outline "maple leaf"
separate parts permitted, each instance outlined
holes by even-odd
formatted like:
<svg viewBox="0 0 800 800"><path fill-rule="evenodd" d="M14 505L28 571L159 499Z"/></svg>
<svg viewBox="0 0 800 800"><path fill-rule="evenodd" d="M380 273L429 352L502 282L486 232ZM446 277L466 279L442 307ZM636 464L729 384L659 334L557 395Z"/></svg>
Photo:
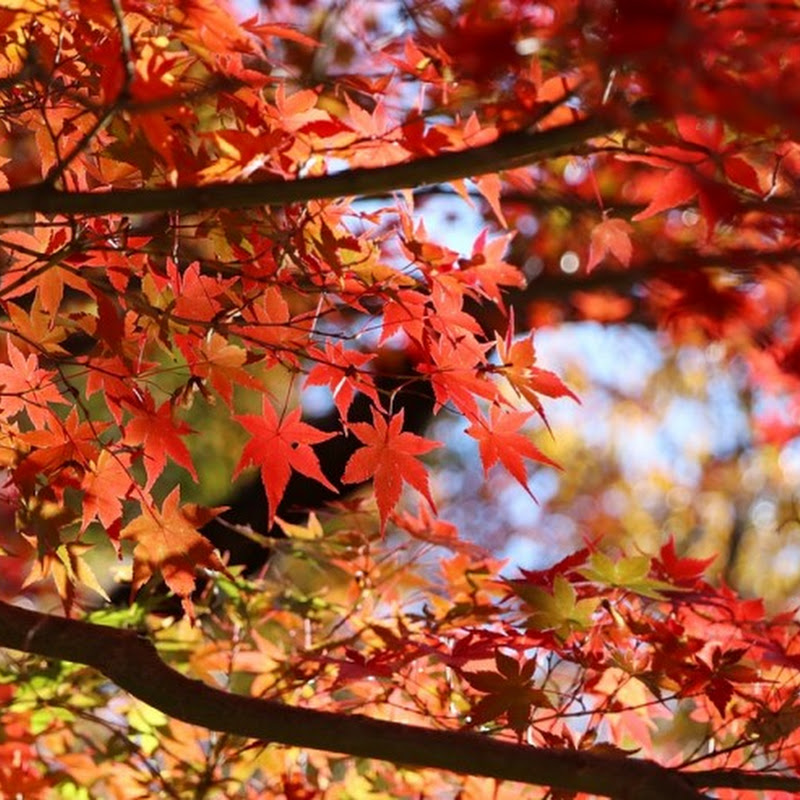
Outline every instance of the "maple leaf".
<svg viewBox="0 0 800 800"><path fill-rule="evenodd" d="M23 587L29 586L47 578L52 579L65 611L69 614L77 599L76 584L80 584L92 590L108 601L108 595L94 573L89 563L84 557L94 546L77 542L59 543L52 549L40 554L39 558L32 564L31 569L24 582Z"/></svg>
<svg viewBox="0 0 800 800"><path fill-rule="evenodd" d="M259 17L255 15L241 23L243 29L256 36L266 44L271 45L271 38L280 38L292 41L313 48L321 45L317 40L303 33L290 25L277 23L264 23L259 21Z"/></svg>
<svg viewBox="0 0 800 800"><path fill-rule="evenodd" d="M202 509L192 504L180 505L180 488L176 487L165 499L160 511L154 508L144 507L140 515L122 529L120 538L131 540L135 543L133 554L134 559L131 592L133 597L153 575L160 572L167 586L179 597L187 614L193 616L191 596L196 584L195 571L202 566L216 571L227 572L225 566L209 541L199 533L198 528L214 517L222 509Z"/></svg>
<svg viewBox="0 0 800 800"><path fill-rule="evenodd" d="M662 546L658 558L653 561L653 568L658 576L679 586L691 586L700 581L706 570L716 558L716 555L705 559L698 559L678 556L675 547L674 537L670 536L669 540Z"/></svg>
<svg viewBox="0 0 800 800"><path fill-rule="evenodd" d="M107 531L112 530L122 517L123 511L123 500L128 497L135 486L130 471L131 456L127 453L114 454L104 449L100 453L92 469L87 471L81 485L83 489L81 531L84 531L96 517Z"/></svg>
<svg viewBox="0 0 800 800"><path fill-rule="evenodd" d="M213 332L199 341L196 337L177 334L173 335L175 342L184 354L193 376L210 382L229 408L233 405L233 383L257 391L263 391L263 384L243 368L247 361L247 353L244 348L231 343L217 332Z"/></svg>
<svg viewBox="0 0 800 800"><path fill-rule="evenodd" d="M85 280L76 275L71 271L58 266L53 266L48 269L37 282L36 289L41 308L50 315L52 325L55 315L61 306L65 285L85 294L90 294L89 286Z"/></svg>
<svg viewBox="0 0 800 800"><path fill-rule="evenodd" d="M574 586L564 577L557 575L554 580L552 593L535 586L518 587L517 594L534 610L526 622L527 626L539 630L552 630L564 641L573 631L589 629L592 625L593 614L601 603L600 597L588 597L580 599Z"/></svg>
<svg viewBox="0 0 800 800"><path fill-rule="evenodd" d="M492 370L503 375L508 381L516 393L527 400L545 424L550 429L542 404L536 394L543 394L552 398L567 396L580 403L579 399L554 372L535 367L536 357L532 334L526 338L513 341L514 316L512 311L505 340L498 335L496 339L498 358L501 364Z"/></svg>
<svg viewBox="0 0 800 800"><path fill-rule="evenodd" d="M146 361L136 364L118 356L91 358L91 367L88 371L86 386L87 398L100 393L117 424L122 424L124 408L136 409L142 404L141 395L136 383L136 369L149 369L154 366L152 362Z"/></svg>
<svg viewBox="0 0 800 800"><path fill-rule="evenodd" d="M502 309L504 306L499 286L521 287L526 284L525 275L516 267L502 259L513 237L513 233L488 240L487 230L483 229L475 239L470 258L459 260L460 271L449 274L474 288L476 292L492 301Z"/></svg>
<svg viewBox="0 0 800 800"><path fill-rule="evenodd" d="M324 530L316 514L312 510L305 525L291 523L276 517L275 521L288 538L301 540L312 541L321 539L324 535Z"/></svg>
<svg viewBox="0 0 800 800"><path fill-rule="evenodd" d="M409 338L421 344L424 340L426 313L426 299L420 292L409 290L399 290L392 298L385 303L383 310L383 322L380 340L380 344L398 334L403 334Z"/></svg>
<svg viewBox="0 0 800 800"><path fill-rule="evenodd" d="M173 408L169 401L165 401L159 408L155 409L153 398L148 394L143 401L135 405L126 401L123 406L135 415L124 427L124 442L128 445L142 447L144 465L147 478L144 490L149 491L155 482L165 469L168 455L178 464L188 470L197 481L197 475L189 451L181 437L193 432L186 423L173 421Z"/></svg>
<svg viewBox="0 0 800 800"><path fill-rule="evenodd" d="M433 281L431 289L431 299L435 312L431 314L428 321L431 328L440 332L442 336L446 336L455 341L461 340L465 334L482 334L481 328L473 316L462 310L464 297L463 289L458 283L442 281L438 279Z"/></svg>
<svg viewBox="0 0 800 800"><path fill-rule="evenodd" d="M11 302L5 304L8 316L13 325L13 329L17 337L26 342L35 342L39 351L46 354L64 355L66 351L61 345L67 336L67 332L64 326L55 324L54 316L43 309L41 297L37 291L30 309L26 309Z"/></svg>
<svg viewBox="0 0 800 800"><path fill-rule="evenodd" d="M527 474L523 459L526 458L559 468L557 464L541 452L527 436L518 432L521 426L529 419L533 412L528 412L501 410L498 406L492 406L489 421L479 415L476 421L465 432L478 441L481 459L485 475L499 461L530 495L534 497L528 486Z"/></svg>
<svg viewBox="0 0 800 800"><path fill-rule="evenodd" d="M702 656L695 658L689 668L681 675L679 695L689 696L700 691L704 692L721 716L725 716L726 709L730 700L736 691L734 683L754 683L763 679L754 663L741 661L747 652L747 648L736 648L723 652L720 646L716 645L711 652L710 661Z"/></svg>
<svg viewBox="0 0 800 800"><path fill-rule="evenodd" d="M300 347L306 338L303 329L306 325L303 320L291 319L288 303L277 287L270 287L266 292L260 292L258 300L244 309L241 316L245 324L231 325L231 332L240 336L245 340L261 345L268 349L275 348L281 349L295 346Z"/></svg>
<svg viewBox="0 0 800 800"><path fill-rule="evenodd" d="M64 420L59 419L55 414L51 414L42 427L35 430L17 434L19 440L33 449L20 463L14 471L15 480L21 485L32 487L38 475L52 475L74 468L82 471L97 457L99 444L98 437L107 426L108 423L81 421L77 409L73 408ZM51 477L50 484L56 495L60 497L64 487Z"/></svg>
<svg viewBox="0 0 800 800"><path fill-rule="evenodd" d="M181 271L172 259L167 259L166 269L175 298L174 314L182 320L205 322L212 321L222 308L219 298L229 289L234 279L222 280L217 276L204 275L198 262L191 263Z"/></svg>
<svg viewBox="0 0 800 800"><path fill-rule="evenodd" d="M594 552L591 557L588 566L579 570L582 575L589 580L602 585L607 585L620 588L653 599L665 599L664 591L675 591L677 587L656 578L650 577L651 559L645 555L627 557L616 560L612 560L608 555L600 552Z"/></svg>
<svg viewBox="0 0 800 800"><path fill-rule="evenodd" d="M627 221L618 218L604 219L592 230L587 269L587 273L591 273L596 266L610 253L624 266L629 266L632 254L632 248L630 237L632 227Z"/></svg>
<svg viewBox="0 0 800 800"><path fill-rule="evenodd" d="M373 423L351 423L347 426L366 446L359 449L349 459L342 479L343 483L360 483L374 477L374 487L380 518L381 533L384 533L389 515L399 500L403 481L407 482L423 495L434 511L435 504L430 494L427 472L423 466L415 457L427 453L442 444L403 430L404 410L387 419L373 407L372 411Z"/></svg>
<svg viewBox="0 0 800 800"><path fill-rule="evenodd" d="M761 194L761 188L758 173L751 164L740 157L732 156L724 159L723 164L723 168L726 176L730 181L746 188L757 194Z"/></svg>
<svg viewBox="0 0 800 800"><path fill-rule="evenodd" d="M285 83L280 83L275 94L275 107L268 109L270 116L274 118L279 128L291 132L297 131L309 123L320 121L328 121L330 117L329 113L317 107L319 96L317 91L310 89L304 89L293 93L287 96Z"/></svg>
<svg viewBox="0 0 800 800"><path fill-rule="evenodd" d="M474 688L488 695L477 702L473 707L470 714L470 724L473 726L482 724L505 714L510 727L520 734L528 727L532 708L552 708L552 704L544 691L531 685L536 668L535 658L525 662L521 666L516 659L497 650L495 654L497 672L481 671L475 672L461 671L461 676Z"/></svg>
<svg viewBox="0 0 800 800"><path fill-rule="evenodd" d="M686 204L698 194L699 186L697 176L687 167L681 166L670 170L663 175L659 175L657 186L647 207L633 217L634 222L647 219L661 212Z"/></svg>
<svg viewBox="0 0 800 800"><path fill-rule="evenodd" d="M297 408L279 419L271 403L264 397L261 415L239 415L234 418L253 436L246 445L234 473L234 479L248 466L254 465L259 467L268 502L268 525L272 528L276 512L293 470L315 480L333 492L338 491L322 473L319 461L311 446L326 441L337 434L331 432L327 433L301 421L301 409Z"/></svg>
<svg viewBox="0 0 800 800"><path fill-rule="evenodd" d="M460 411L468 416L473 417L479 413L477 408L476 397L492 400L497 396L497 386L489 380L481 370L483 355L488 345L478 343L474 337L467 334L455 340L444 336L436 342L429 345L427 354L434 363L421 363L416 367L420 374L429 375L429 380L433 389L436 403L435 412L449 402L453 403Z"/></svg>
<svg viewBox="0 0 800 800"><path fill-rule="evenodd" d="M313 350L309 356L316 358L320 361L311 369L306 379L306 386L317 386L328 385L332 391L334 402L342 418L346 419L357 390L367 396L375 403L379 403L379 399L370 375L366 374L365 366L374 359L374 355L344 348L342 344L325 342L325 352Z"/></svg>
<svg viewBox="0 0 800 800"><path fill-rule="evenodd" d="M7 340L8 364L0 364L0 397L2 401L2 416L9 418L24 410L36 428L45 426L52 414L48 403L67 403L55 384L54 376L46 370L40 369L37 355L31 354L25 357L12 340Z"/></svg>
<svg viewBox="0 0 800 800"><path fill-rule="evenodd" d="M451 523L437 519L423 506L420 510L420 515L416 517L407 512L399 513L395 512L392 516L392 520L397 527L401 528L414 538L432 545L449 549L455 552L463 552L474 558L479 558L485 555L485 551L479 546L460 538L457 527Z"/></svg>
<svg viewBox="0 0 800 800"><path fill-rule="evenodd" d="M520 568L523 579L505 579L504 583L516 591L513 587L533 585L542 588L552 588L555 577L559 576L566 577L574 573L585 564L591 552L587 546L566 556L547 569L537 570L528 570Z"/></svg>
<svg viewBox="0 0 800 800"><path fill-rule="evenodd" d="M478 190L486 200L490 206L498 221L503 228L508 228L508 224L502 210L500 198L501 196L502 183L498 174L488 174L472 179Z"/></svg>
<svg viewBox="0 0 800 800"><path fill-rule="evenodd" d="M420 220L415 229L411 218L401 218L402 234L399 243L402 251L409 260L426 270L433 270L448 271L457 261L459 256L457 252L429 240L427 231L423 220Z"/></svg>

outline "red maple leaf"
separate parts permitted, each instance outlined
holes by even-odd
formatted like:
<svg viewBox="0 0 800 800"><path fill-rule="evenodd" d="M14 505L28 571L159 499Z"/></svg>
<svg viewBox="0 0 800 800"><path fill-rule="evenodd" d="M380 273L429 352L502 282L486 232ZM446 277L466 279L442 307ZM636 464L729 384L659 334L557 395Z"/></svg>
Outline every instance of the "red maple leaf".
<svg viewBox="0 0 800 800"><path fill-rule="evenodd" d="M632 218L635 221L645 220L659 213L685 204L698 195L699 185L696 175L689 167L680 166L667 171L663 176L659 175L655 190L652 195L648 206Z"/></svg>
<svg viewBox="0 0 800 800"><path fill-rule="evenodd" d="M488 345L480 343L471 335L465 335L454 341L449 337L442 337L437 341L429 344L427 354L433 363L420 363L417 368L420 374L428 375L436 403L435 412L451 401L461 412L469 416L475 416L478 412L475 397L483 397L488 400L494 400L497 394L497 386L487 379L481 369L483 357Z"/></svg>
<svg viewBox="0 0 800 800"><path fill-rule="evenodd" d="M141 445L144 456L144 466L147 477L145 488L148 492L164 470L168 454L178 464L188 470L197 481L197 475L189 451L181 437L193 432L185 422L173 420L173 406L166 400L156 411L152 396L148 395L136 406L125 401L124 407L135 415L124 427L124 444L135 446Z"/></svg>
<svg viewBox="0 0 800 800"><path fill-rule="evenodd" d="M532 497L528 484L527 473L523 459L527 458L557 467L559 466L539 450L527 436L518 432L521 426L531 417L533 412L503 411L497 406L492 406L489 421L480 416L465 432L478 441L481 459L485 475L499 461Z"/></svg>
<svg viewBox="0 0 800 800"><path fill-rule="evenodd" d="M318 359L318 363L312 368L306 379L306 386L319 386L328 385L332 391L334 402L342 418L346 419L357 390L370 398L373 402L378 403L379 399L371 377L366 371L366 365L374 359L373 355L346 348L340 343L325 342L325 351L312 350L311 355Z"/></svg>
<svg viewBox="0 0 800 800"><path fill-rule="evenodd" d="M587 268L588 274L610 253L624 266L629 266L632 254L632 248L630 237L632 226L625 220L618 218L612 218L601 221L592 231Z"/></svg>
<svg viewBox="0 0 800 800"><path fill-rule="evenodd" d="M450 275L464 282L479 294L486 297L502 308L504 307L500 286L522 287L526 284L525 276L517 267L503 260L514 234L502 236L489 240L487 231L485 228L475 239L470 258L460 260L459 264L460 270ZM481 191L486 193L481 184L481 178L475 181ZM495 208L495 213L498 214L499 209Z"/></svg>
<svg viewBox="0 0 800 800"><path fill-rule="evenodd" d="M222 307L220 299L233 283L233 279L223 280L218 276L202 275L199 262L194 262L181 271L173 260L168 257L166 267L172 289L175 296L173 312L175 316L186 322L190 321L209 322L219 313Z"/></svg>
<svg viewBox="0 0 800 800"><path fill-rule="evenodd" d="M421 293L414 291L401 289L383 305L383 324L380 340L380 344L398 334L404 334L416 342L421 343L425 340L425 323L427 310L426 299Z"/></svg>
<svg viewBox="0 0 800 800"><path fill-rule="evenodd" d="M381 521L381 533L385 532L387 519L399 500L403 481L407 482L423 495L435 511L435 504L430 494L427 473L424 467L415 457L431 451L442 444L402 430L404 415L403 410L388 419L372 408L373 424L363 423L350 423L349 428L366 446L356 451L349 459L342 479L343 483L360 483L374 476L374 488Z"/></svg>
<svg viewBox="0 0 800 800"><path fill-rule="evenodd" d="M678 586L693 585L700 580L708 567L715 560L716 556L704 559L698 559L678 556L675 547L674 538L670 537L666 544L662 546L658 558L653 561L653 567L659 578L668 580Z"/></svg>
<svg viewBox="0 0 800 800"><path fill-rule="evenodd" d="M272 526L277 508L282 498L293 469L317 481L332 491L338 491L322 473L319 461L311 446L330 439L337 434L323 432L300 420L301 409L297 408L279 419L271 403L265 398L263 402L262 415L239 415L234 418L251 433L252 437L245 447L234 474L234 479L245 468L251 465L259 466L268 501L268 525Z"/></svg>

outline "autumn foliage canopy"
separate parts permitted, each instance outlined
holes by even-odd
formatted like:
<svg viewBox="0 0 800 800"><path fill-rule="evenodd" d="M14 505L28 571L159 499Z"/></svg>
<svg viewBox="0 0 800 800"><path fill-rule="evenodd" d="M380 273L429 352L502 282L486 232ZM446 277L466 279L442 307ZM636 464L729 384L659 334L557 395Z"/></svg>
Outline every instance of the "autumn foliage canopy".
<svg viewBox="0 0 800 800"><path fill-rule="evenodd" d="M663 0L264 1L256 11L211 0L9 0L0 7L0 522L0 796L32 798L255 798L448 797L785 798L800 792L800 631L792 601L800 581L796 490L800 404L800 203L800 7L794 2ZM667 469L630 482L640 422L666 390L709 399L723 383L736 395L708 426L728 443L714 449L685 433L682 478ZM547 358L591 331L595 340L619 331L603 361L648 390L599 387L593 359ZM262 566L240 564L203 534L212 522L263 548ZM264 486L260 525L226 523L227 508L247 482ZM331 503L286 513L288 487L302 482L329 490ZM620 466L594 441L608 429L634 446ZM660 352L644 367L634 356L643 338ZM337 475L322 454L337 446L347 453ZM131 588L123 608L109 599L121 581ZM428 404L422 421L409 419L414 398Z"/></svg>

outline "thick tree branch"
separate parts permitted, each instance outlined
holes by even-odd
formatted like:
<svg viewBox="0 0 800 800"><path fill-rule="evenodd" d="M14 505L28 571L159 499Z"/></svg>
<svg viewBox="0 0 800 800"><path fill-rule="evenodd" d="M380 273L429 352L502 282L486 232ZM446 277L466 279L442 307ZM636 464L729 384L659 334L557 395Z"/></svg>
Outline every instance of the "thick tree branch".
<svg viewBox="0 0 800 800"><path fill-rule="evenodd" d="M222 183L161 189L113 190L106 192L64 192L44 183L0 192L0 217L23 213L103 215L113 213L132 214L174 211L192 213L210 209L227 209L282 205L341 197L368 196L471 177L520 167L548 157L573 152L588 140L654 118L657 112L651 105L643 103L628 108L623 117L619 112L600 115L567 125L538 132L521 131L503 135L493 143L456 152L446 153L386 167L348 170L331 175L286 181L265 181L236 184Z"/></svg>
<svg viewBox="0 0 800 800"><path fill-rule="evenodd" d="M698 787L741 786L800 791L800 780L783 776L718 770L701 773L682 773L645 760L612 757L586 752L520 746L476 734L441 731L361 717L293 707L276 702L230 694L185 677L162 662L151 642L136 633L38 613L0 602L0 646L94 667L131 694L171 716L209 729L272 742L455 772L504 779L627 800L698 800L703 797Z"/></svg>

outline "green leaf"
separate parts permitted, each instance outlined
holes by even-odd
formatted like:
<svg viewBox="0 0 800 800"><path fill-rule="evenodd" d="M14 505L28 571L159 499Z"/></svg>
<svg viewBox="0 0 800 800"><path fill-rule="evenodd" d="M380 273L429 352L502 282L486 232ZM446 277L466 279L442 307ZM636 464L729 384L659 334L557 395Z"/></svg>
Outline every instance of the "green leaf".
<svg viewBox="0 0 800 800"><path fill-rule="evenodd" d="M605 554L597 552L592 555L588 567L579 570L580 574L587 579L596 583L623 589L648 598L659 600L665 599L665 591L673 592L678 590L672 584L649 576L651 569L651 559L647 556L631 556L615 561Z"/></svg>
<svg viewBox="0 0 800 800"><path fill-rule="evenodd" d="M600 597L578 599L575 589L571 583L560 575L555 577L552 594L538 587L521 587L519 594L526 603L534 609L527 621L527 626L541 630L554 630L559 637L564 639L575 630L586 630L592 626L592 617L600 602Z"/></svg>

